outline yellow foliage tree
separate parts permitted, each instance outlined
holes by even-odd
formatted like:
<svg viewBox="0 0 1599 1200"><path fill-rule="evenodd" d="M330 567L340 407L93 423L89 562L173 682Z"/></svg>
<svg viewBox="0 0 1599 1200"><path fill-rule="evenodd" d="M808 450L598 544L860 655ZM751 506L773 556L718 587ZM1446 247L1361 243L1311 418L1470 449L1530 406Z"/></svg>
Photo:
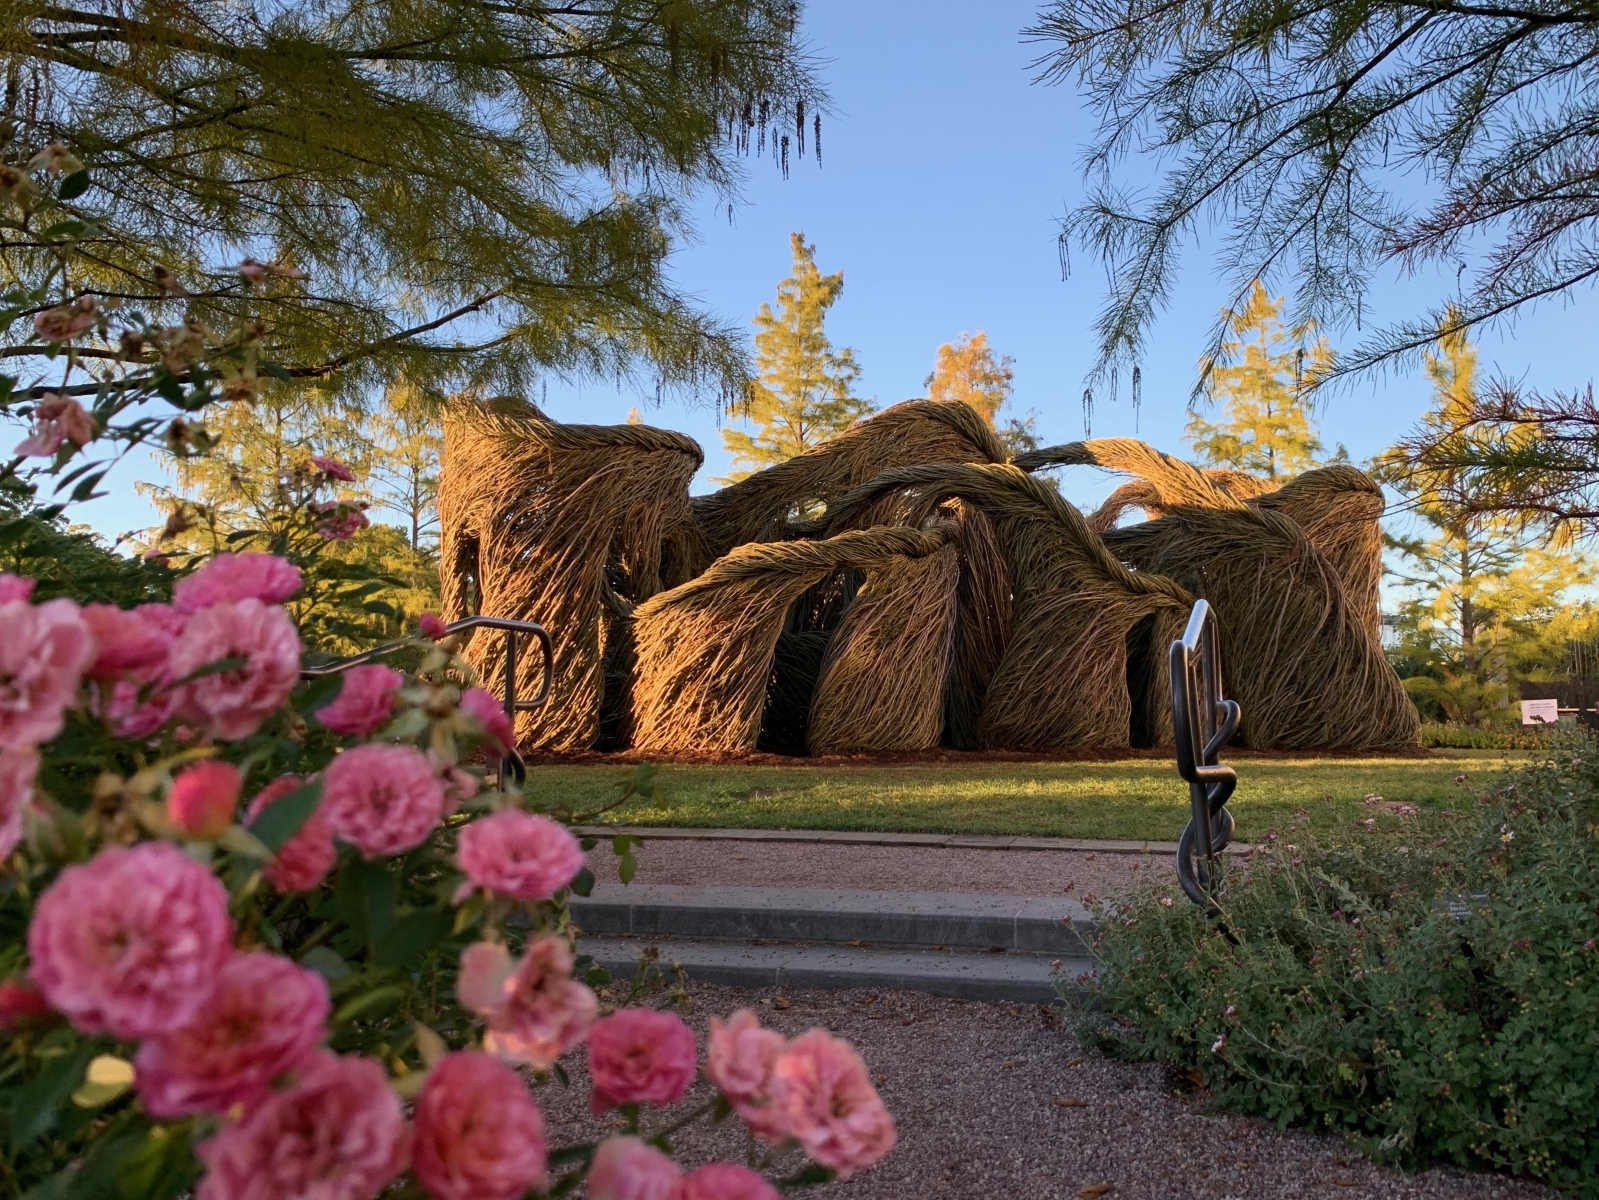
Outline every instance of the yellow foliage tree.
<svg viewBox="0 0 1599 1200"><path fill-rule="evenodd" d="M1008 355L995 357L984 330L978 329L975 334L963 332L955 343L944 343L938 347L933 371L924 381L929 399L965 402L985 417L991 425L997 425L997 413L1009 399L1013 388L1013 358Z"/></svg>
<svg viewBox="0 0 1599 1200"><path fill-rule="evenodd" d="M1305 398L1307 389L1332 366L1333 355L1324 337L1314 337L1313 325L1285 328L1281 320L1284 298L1272 299L1261 282L1255 280L1247 304L1237 312L1223 312L1231 334L1217 359L1202 363L1209 399L1223 403L1222 420L1213 424L1195 412L1184 433L1203 463L1250 471L1282 482L1315 465L1322 446L1314 430L1311 409Z"/></svg>
<svg viewBox="0 0 1599 1200"><path fill-rule="evenodd" d="M1543 631L1562 606L1568 590L1594 580L1593 563L1567 546L1537 544L1516 519L1484 509L1470 475L1458 466L1454 443L1477 407L1476 348L1461 330L1451 328L1423 358L1433 388L1434 404L1420 424L1431 433L1428 453L1418 459L1397 445L1376 458L1377 475L1406 495L1408 507L1423 524L1419 535L1387 539L1399 557L1389 569L1390 577L1410 593L1399 604L1401 648L1419 670L1405 680L1407 689L1422 705L1436 704L1447 718L1471 725L1510 715L1515 667L1536 671ZM1443 323L1448 330L1456 316L1451 311Z"/></svg>
<svg viewBox="0 0 1599 1200"><path fill-rule="evenodd" d="M1025 417L1012 417L1001 424L998 413L1010 400L1013 389L1013 358L1008 355L995 356L984 330L978 329L975 334L962 332L957 342L940 344L936 354L934 369L924 381L929 399L965 402L984 416L997 431L1002 442L1014 453L1038 448L1038 439L1034 432L1036 414L1030 411Z"/></svg>
<svg viewBox="0 0 1599 1200"><path fill-rule="evenodd" d="M871 402L852 394L860 371L851 349L834 350L825 332L825 316L843 290L843 272L822 276L814 261L814 245L806 244L803 233L791 233L793 271L777 288L777 312L764 302L754 320L757 378L748 399L736 414L754 426L753 432L723 429L724 447L733 454L733 469L721 483L736 481L764 467L788 460L873 411Z"/></svg>

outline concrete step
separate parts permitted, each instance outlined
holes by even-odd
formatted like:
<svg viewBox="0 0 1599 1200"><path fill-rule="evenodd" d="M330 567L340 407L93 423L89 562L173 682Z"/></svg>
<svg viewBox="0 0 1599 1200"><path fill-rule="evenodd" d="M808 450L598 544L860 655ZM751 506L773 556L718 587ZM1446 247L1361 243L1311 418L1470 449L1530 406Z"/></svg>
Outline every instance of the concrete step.
<svg viewBox="0 0 1599 1200"><path fill-rule="evenodd" d="M872 988L914 990L969 1000L1049 1003L1057 997L1053 982L1058 978L1068 981L1091 967L1084 957L1058 958L1038 953L875 946L868 947L739 941L656 939L642 937L592 936L580 938L578 947L619 978L632 976L644 948L656 947L662 965L679 964L693 980L745 988L780 986L829 989Z"/></svg>
<svg viewBox="0 0 1599 1200"><path fill-rule="evenodd" d="M759 940L981 949L995 948L1058 957L1083 955L1097 928L1081 904L1066 897L993 896L951 893L817 889L596 884L590 897L571 900L572 917L584 933L602 935L670 936L674 938Z"/></svg>

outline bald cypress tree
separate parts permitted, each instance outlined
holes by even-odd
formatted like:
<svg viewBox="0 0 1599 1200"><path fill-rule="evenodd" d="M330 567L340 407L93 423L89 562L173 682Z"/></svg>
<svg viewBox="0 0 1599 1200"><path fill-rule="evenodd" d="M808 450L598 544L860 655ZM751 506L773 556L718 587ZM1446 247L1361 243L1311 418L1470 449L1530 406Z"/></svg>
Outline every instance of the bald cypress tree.
<svg viewBox="0 0 1599 1200"><path fill-rule="evenodd" d="M19 166L51 142L65 143L88 169L84 212L113 212L118 233L97 239L78 286L175 319L186 311L222 329L245 317L263 322L265 351L295 380L334 390L362 389L402 375L417 386L518 387L540 370L650 373L660 385L741 396L748 380L738 337L676 290L663 268L694 203L716 194L732 202L742 152L771 153L783 169L817 137L820 95L795 34L799 8L787 0L428 0L243 0L172 4L152 0L0 1L3 162ZM25 278L33 241L24 235L0 241L0 266ZM285 271L233 270L246 257Z"/></svg>

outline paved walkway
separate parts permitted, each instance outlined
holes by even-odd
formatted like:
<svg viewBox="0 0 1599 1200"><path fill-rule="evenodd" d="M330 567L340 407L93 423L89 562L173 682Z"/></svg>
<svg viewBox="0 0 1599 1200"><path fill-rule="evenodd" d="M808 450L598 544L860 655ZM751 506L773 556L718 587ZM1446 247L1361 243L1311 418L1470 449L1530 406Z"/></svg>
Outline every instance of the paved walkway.
<svg viewBox="0 0 1599 1200"><path fill-rule="evenodd" d="M738 829L608 825L589 827L582 831L606 835L629 833L659 841L698 841L787 843L1032 851L1079 851L1091 853L1176 854L1177 841L1073 839L1069 838L863 831ZM1248 855L1254 847L1239 842L1228 848L1228 853Z"/></svg>
<svg viewBox="0 0 1599 1200"><path fill-rule="evenodd" d="M918 835L864 835L880 840L860 841L810 834L782 838L728 836L742 831L690 831L641 828L644 845L636 851L639 883L728 887L824 888L1033 896L1104 896L1150 874L1171 879L1175 889L1174 853L1158 843L1113 843L1114 850L1064 839L1026 839L1050 844L1047 848L998 847L970 838L933 843L904 840ZM615 858L604 840L588 856L597 879L616 880ZM1150 846L1148 853L1121 849L1124 845Z"/></svg>

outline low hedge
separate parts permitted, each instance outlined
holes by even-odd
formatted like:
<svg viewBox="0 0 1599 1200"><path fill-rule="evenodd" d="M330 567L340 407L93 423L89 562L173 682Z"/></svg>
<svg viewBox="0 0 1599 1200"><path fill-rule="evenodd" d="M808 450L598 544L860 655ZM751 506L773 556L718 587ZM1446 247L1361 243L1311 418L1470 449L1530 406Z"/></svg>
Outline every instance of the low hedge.
<svg viewBox="0 0 1599 1200"><path fill-rule="evenodd" d="M1590 1198L1599 1195L1599 745L1585 735L1558 734L1545 761L1512 772L1437 836L1313 845L1277 835L1229 880L1222 919L1208 919L1169 883L1154 881L1102 912L1096 969L1080 993L1064 990L1084 1036L1118 1056L1171 1063L1224 1109L1264 1115L1284 1126L1339 1131L1376 1160L1412 1167L1443 1160L1530 1176Z"/></svg>

